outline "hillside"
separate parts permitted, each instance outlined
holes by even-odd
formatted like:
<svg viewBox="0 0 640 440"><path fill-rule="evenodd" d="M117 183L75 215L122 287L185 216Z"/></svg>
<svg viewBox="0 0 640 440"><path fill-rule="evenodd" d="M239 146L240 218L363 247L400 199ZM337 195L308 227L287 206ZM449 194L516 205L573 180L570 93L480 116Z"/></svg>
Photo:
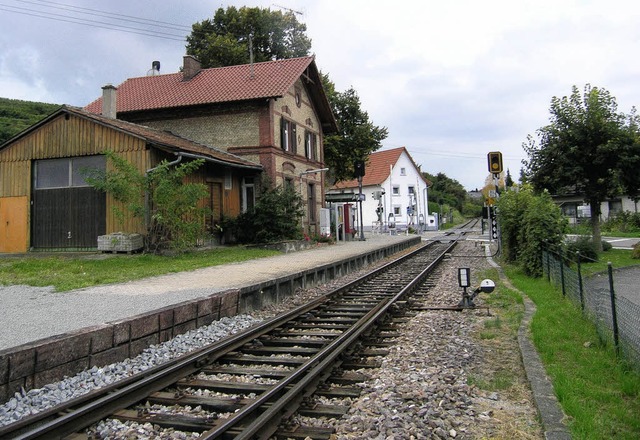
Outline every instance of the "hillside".
<svg viewBox="0 0 640 440"><path fill-rule="evenodd" d="M4 98L0 98L0 145L9 139L42 119L58 109L61 105L36 102L24 101Z"/></svg>

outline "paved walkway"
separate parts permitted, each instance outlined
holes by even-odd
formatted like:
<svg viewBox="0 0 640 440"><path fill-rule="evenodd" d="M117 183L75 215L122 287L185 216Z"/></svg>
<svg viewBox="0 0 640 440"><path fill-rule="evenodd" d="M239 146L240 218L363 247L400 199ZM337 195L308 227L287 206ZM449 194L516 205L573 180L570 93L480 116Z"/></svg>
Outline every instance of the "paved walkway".
<svg viewBox="0 0 640 440"><path fill-rule="evenodd" d="M414 237L404 235L392 236L380 235L368 235L365 241L342 242L333 245L243 262L148 278L120 284L114 284L63 292L54 292L52 288L38 288L23 286L0 286L0 321L2 328L0 335L0 350L79 329L121 319L230 289L253 285L280 277L304 271L311 268L370 252Z"/></svg>

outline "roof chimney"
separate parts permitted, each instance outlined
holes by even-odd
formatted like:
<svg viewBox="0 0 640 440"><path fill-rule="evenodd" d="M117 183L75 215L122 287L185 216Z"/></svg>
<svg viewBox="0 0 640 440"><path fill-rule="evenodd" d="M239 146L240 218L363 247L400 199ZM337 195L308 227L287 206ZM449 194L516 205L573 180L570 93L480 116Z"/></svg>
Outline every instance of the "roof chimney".
<svg viewBox="0 0 640 440"><path fill-rule="evenodd" d="M188 81L194 77L200 72L201 68L201 63L194 57L190 55L185 55L183 58L183 80Z"/></svg>
<svg viewBox="0 0 640 440"><path fill-rule="evenodd" d="M109 118L116 119L117 113L117 106L116 96L117 88L111 84L108 84L102 87L103 92L102 109L102 115Z"/></svg>

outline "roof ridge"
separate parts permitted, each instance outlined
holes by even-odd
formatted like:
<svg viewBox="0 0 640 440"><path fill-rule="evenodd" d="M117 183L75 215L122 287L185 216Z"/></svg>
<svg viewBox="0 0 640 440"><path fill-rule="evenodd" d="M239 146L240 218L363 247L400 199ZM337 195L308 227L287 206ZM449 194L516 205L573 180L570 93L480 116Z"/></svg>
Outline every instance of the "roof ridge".
<svg viewBox="0 0 640 440"><path fill-rule="evenodd" d="M263 61L251 63L237 64L225 66L213 67L202 68L199 73L206 71L217 70L230 70L236 68L255 66L263 65L273 63L279 63L290 62L298 60L309 59L315 60L315 57L311 55L305 56L282 59ZM177 72L157 74L152 76L155 77L177 75L181 75L183 74L182 70ZM131 77L124 80L121 84L127 81L134 79L145 79L149 77L148 75L141 75L139 76Z"/></svg>

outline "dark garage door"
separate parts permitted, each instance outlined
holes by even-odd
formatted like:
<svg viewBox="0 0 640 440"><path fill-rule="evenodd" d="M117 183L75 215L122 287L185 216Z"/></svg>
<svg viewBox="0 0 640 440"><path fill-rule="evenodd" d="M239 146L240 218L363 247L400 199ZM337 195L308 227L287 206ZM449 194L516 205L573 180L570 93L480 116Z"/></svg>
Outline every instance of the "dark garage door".
<svg viewBox="0 0 640 440"><path fill-rule="evenodd" d="M104 193L96 191L85 182L84 178L86 170L105 170L105 156L90 156L86 157L40 160L34 162L34 188L32 214L32 228L31 243L32 247L41 249L68 248L84 249L97 247L97 237L106 233L106 197Z"/></svg>

